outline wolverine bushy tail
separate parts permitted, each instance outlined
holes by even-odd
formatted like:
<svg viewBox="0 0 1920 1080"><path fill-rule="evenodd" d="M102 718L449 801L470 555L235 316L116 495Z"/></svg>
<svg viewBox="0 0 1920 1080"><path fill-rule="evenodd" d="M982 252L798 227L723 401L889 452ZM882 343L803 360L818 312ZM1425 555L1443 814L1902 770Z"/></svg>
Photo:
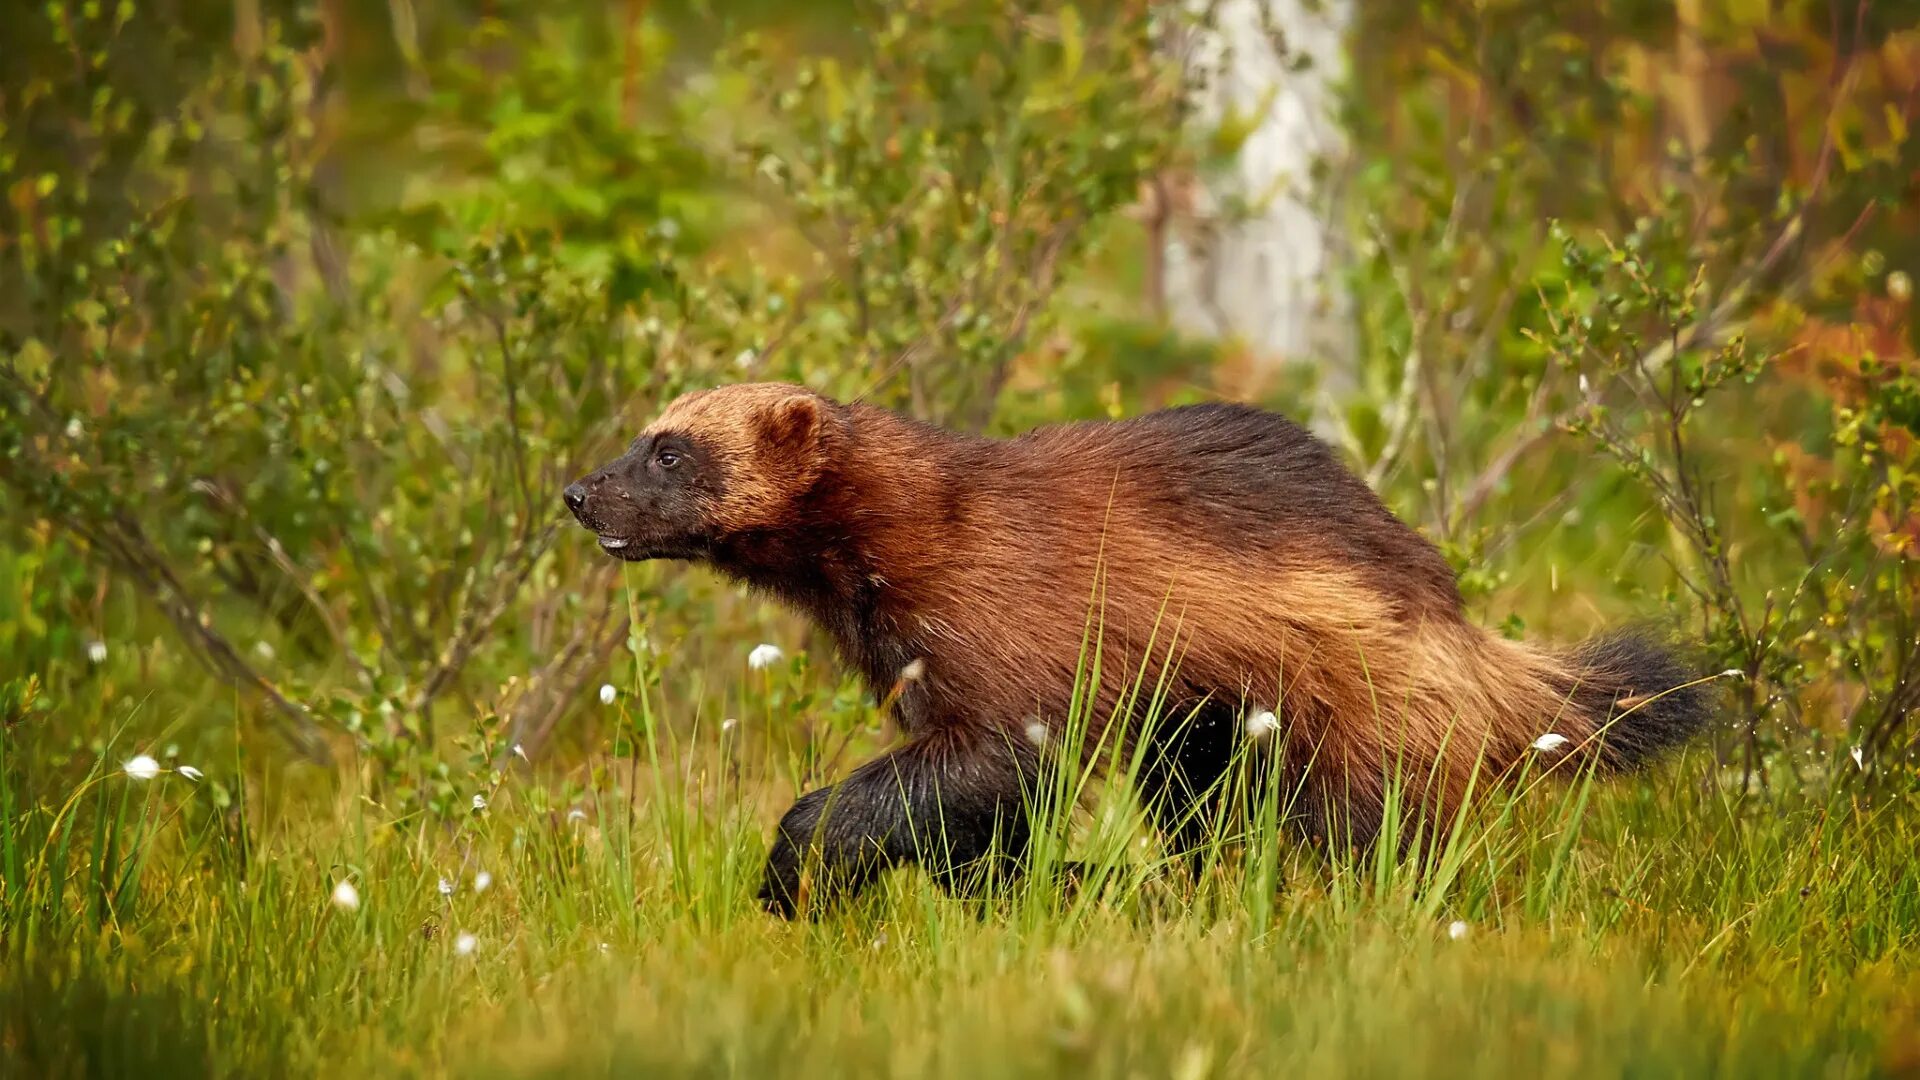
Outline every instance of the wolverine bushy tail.
<svg viewBox="0 0 1920 1080"><path fill-rule="evenodd" d="M1582 643L1564 657L1571 679L1565 691L1569 711L1590 726L1590 749L1598 751L1600 769L1618 774L1643 768L1662 755L1690 741L1705 730L1710 719L1712 684L1686 663L1676 649L1649 632L1629 631L1609 634Z"/></svg>

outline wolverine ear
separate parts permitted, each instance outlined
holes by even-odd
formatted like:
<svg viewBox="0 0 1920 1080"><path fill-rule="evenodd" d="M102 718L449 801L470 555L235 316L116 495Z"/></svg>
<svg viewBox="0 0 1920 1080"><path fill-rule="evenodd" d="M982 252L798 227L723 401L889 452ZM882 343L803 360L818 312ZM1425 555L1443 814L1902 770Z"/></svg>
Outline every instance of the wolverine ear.
<svg viewBox="0 0 1920 1080"><path fill-rule="evenodd" d="M817 438L822 419L819 400L809 395L797 394L775 402L769 410L763 424L764 435L770 446L793 452L804 452L811 449Z"/></svg>

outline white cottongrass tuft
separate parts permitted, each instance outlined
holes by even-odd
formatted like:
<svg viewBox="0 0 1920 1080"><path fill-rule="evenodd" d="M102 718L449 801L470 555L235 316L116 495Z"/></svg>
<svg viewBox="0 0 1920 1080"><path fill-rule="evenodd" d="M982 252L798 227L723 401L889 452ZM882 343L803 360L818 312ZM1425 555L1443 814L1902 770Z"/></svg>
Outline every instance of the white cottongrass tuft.
<svg viewBox="0 0 1920 1080"><path fill-rule="evenodd" d="M1720 672L1720 677L1743 679L1746 677L1746 673L1741 668L1730 668Z"/></svg>
<svg viewBox="0 0 1920 1080"><path fill-rule="evenodd" d="M723 735L730 733L739 726L739 720L736 718L727 718L722 724L720 729Z"/></svg>
<svg viewBox="0 0 1920 1080"><path fill-rule="evenodd" d="M745 370L749 368L757 361L758 357L756 350L748 348L739 352L734 359L734 363L737 369Z"/></svg>
<svg viewBox="0 0 1920 1080"><path fill-rule="evenodd" d="M107 646L103 641L93 640L86 645L86 655L91 664L98 665L104 663L108 656Z"/></svg>
<svg viewBox="0 0 1920 1080"><path fill-rule="evenodd" d="M1534 750L1543 753L1552 753L1562 751L1572 743L1570 739L1557 733L1549 732L1538 737L1530 746Z"/></svg>
<svg viewBox="0 0 1920 1080"><path fill-rule="evenodd" d="M477 812L487 809L488 803L483 793L477 793L473 796L472 803L472 809Z"/></svg>
<svg viewBox="0 0 1920 1080"><path fill-rule="evenodd" d="M484 869L475 873L473 881L473 889L476 894L485 892L490 886L493 880L491 874Z"/></svg>
<svg viewBox="0 0 1920 1080"><path fill-rule="evenodd" d="M907 682L914 682L924 677L927 665L924 658L915 658L902 668L900 674L900 680Z"/></svg>
<svg viewBox="0 0 1920 1080"><path fill-rule="evenodd" d="M1468 923L1462 920L1454 920L1447 926L1447 934L1450 940L1462 940L1470 935L1470 927Z"/></svg>
<svg viewBox="0 0 1920 1080"><path fill-rule="evenodd" d="M1895 270L1886 276L1885 286L1888 297L1899 302L1904 303L1911 298L1913 290L1912 278L1905 271Z"/></svg>
<svg viewBox="0 0 1920 1080"><path fill-rule="evenodd" d="M753 670L763 670L779 662L784 656L784 652L777 646L770 643L763 643L756 646L748 653L748 667Z"/></svg>
<svg viewBox="0 0 1920 1080"><path fill-rule="evenodd" d="M70 418L64 429L67 439L77 440L84 434L85 428L78 416Z"/></svg>
<svg viewBox="0 0 1920 1080"><path fill-rule="evenodd" d="M1049 733L1045 724L1036 719L1028 723L1024 730L1026 738L1037 747L1045 747L1048 741Z"/></svg>
<svg viewBox="0 0 1920 1080"><path fill-rule="evenodd" d="M530 759L521 743L515 742L512 747L512 753L530 764Z"/></svg>
<svg viewBox="0 0 1920 1080"><path fill-rule="evenodd" d="M1864 772L1864 747L1856 745L1850 749L1850 756L1858 769Z"/></svg>
<svg viewBox="0 0 1920 1080"><path fill-rule="evenodd" d="M141 754L129 760L122 766L126 775L134 779L144 781L152 780L159 775L162 770L158 762L151 755Z"/></svg>
<svg viewBox="0 0 1920 1080"><path fill-rule="evenodd" d="M443 897L450 897L454 891L454 885L452 881L445 877L438 878L437 889L438 893Z"/></svg>
<svg viewBox="0 0 1920 1080"><path fill-rule="evenodd" d="M462 932L455 938L454 949L456 955L463 956L471 955L477 947L477 936L470 932Z"/></svg>
<svg viewBox="0 0 1920 1080"><path fill-rule="evenodd" d="M204 774L198 768L188 765L182 765L177 767L175 771L189 780L196 783L203 779Z"/></svg>
<svg viewBox="0 0 1920 1080"><path fill-rule="evenodd" d="M263 639L255 643L254 650L263 660L272 661L276 655L275 649L271 643Z"/></svg>
<svg viewBox="0 0 1920 1080"><path fill-rule="evenodd" d="M599 692L599 698L603 705L612 705L615 701L617 697L617 689L610 683L601 685Z"/></svg>
<svg viewBox="0 0 1920 1080"><path fill-rule="evenodd" d="M1279 727L1278 717L1272 710L1259 710L1252 713L1247 717L1245 726L1248 737L1257 740L1262 740L1272 735Z"/></svg>
<svg viewBox="0 0 1920 1080"><path fill-rule="evenodd" d="M361 900L359 892L351 882L343 879L337 883L330 893L331 904L344 911L354 911L359 908Z"/></svg>
<svg viewBox="0 0 1920 1080"><path fill-rule="evenodd" d="M582 808L574 807L567 812L566 819L569 823L585 822L588 816Z"/></svg>

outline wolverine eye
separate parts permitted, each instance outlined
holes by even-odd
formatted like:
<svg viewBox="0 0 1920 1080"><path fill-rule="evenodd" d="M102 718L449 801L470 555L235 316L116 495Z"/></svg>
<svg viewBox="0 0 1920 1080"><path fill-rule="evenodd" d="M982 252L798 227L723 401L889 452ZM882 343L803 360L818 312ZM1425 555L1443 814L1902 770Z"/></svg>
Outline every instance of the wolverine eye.
<svg viewBox="0 0 1920 1080"><path fill-rule="evenodd" d="M677 452L670 450L663 450L655 455L655 464L664 469L672 469L680 463L681 457Z"/></svg>

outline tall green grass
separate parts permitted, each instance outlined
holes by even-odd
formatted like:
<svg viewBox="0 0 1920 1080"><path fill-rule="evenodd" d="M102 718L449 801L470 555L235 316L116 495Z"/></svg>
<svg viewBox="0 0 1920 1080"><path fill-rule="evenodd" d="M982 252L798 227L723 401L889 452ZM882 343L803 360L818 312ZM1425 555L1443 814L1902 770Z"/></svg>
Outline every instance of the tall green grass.
<svg viewBox="0 0 1920 1080"><path fill-rule="evenodd" d="M753 898L769 825L799 778L777 744L711 723L669 723L662 673L642 667L622 702L632 756L598 762L599 784L571 803L542 769L515 768L477 792L487 804L455 824L387 811L348 784L323 804L267 817L266 773L206 767L241 796L225 809L177 768L143 781L121 769L137 748L107 740L83 777L40 777L0 739L0 876L5 888L0 1064L5 1075L645 1075L656 1072L756 1076L848 1074L1218 1076L1280 1070L1318 1075L1881 1075L1920 1054L1915 949L1920 943L1920 818L1905 801L1868 802L1841 788L1736 799L1701 753L1629 782L1510 783L1488 793L1423 859L1330 860L1286 835L1289 791L1258 777L1195 861L1171 859L1158 848L1129 789L1141 757L1120 743L1091 745L1090 688L1107 659L1091 633L1074 714L1035 793L1030 872L996 882L983 900L952 900L918 872L897 873L863 900L792 925L763 916ZM1139 678L1133 692L1158 714L1164 688ZM334 901L341 881L357 891L357 907Z"/></svg>

